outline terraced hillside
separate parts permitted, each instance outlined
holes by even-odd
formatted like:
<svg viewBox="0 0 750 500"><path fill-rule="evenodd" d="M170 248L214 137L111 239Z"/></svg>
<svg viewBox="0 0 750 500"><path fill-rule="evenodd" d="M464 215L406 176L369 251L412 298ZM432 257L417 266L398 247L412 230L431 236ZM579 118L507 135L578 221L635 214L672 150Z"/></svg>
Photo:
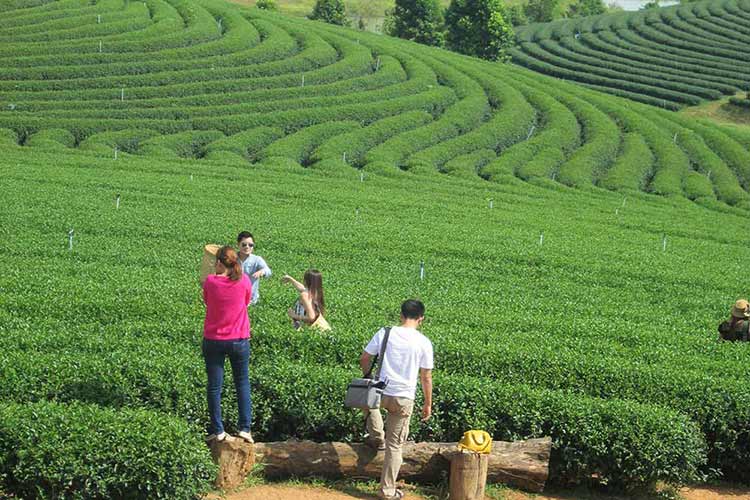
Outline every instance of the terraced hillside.
<svg viewBox="0 0 750 500"><path fill-rule="evenodd" d="M494 65L395 40L249 10L213 1L159 0L144 3L109 0L97 3L65 0L5 12L0 38L0 122L8 142L29 147L108 156L121 152L150 156L221 159L243 165L279 156L305 166L328 164L335 168L377 166L433 169L459 176L490 180L548 178L571 186L639 190L668 195L683 195L709 204L716 200L746 208L750 206L747 188L750 177L746 135L632 105L570 86L558 84L508 66Z"/></svg>
<svg viewBox="0 0 750 500"><path fill-rule="evenodd" d="M746 0L705 0L681 5L638 12L626 12L530 25L516 29L518 46L512 53L514 62L545 74L582 83L589 87L668 109L697 104L703 100L715 100L723 95L750 88L750 3Z"/></svg>
<svg viewBox="0 0 750 500"><path fill-rule="evenodd" d="M750 356L745 345L717 344L714 325L746 287L744 263L750 258L746 222L750 199L750 136L512 67L489 63L401 41L238 7L215 0L82 1L0 0L0 187L3 193L0 298L0 495L129 498L189 498L206 487L212 468L202 440L206 419L199 341L203 310L196 281L197 258L206 242L229 243L239 229L252 229L275 274L299 274L312 265L324 271L333 335L301 334L290 329L284 313L295 297L274 279L263 283L261 305L253 309L252 376L255 411L253 431L259 439L359 439L361 419L336 397L356 370L356 358L373 330L389 321L403 297L420 296L428 304L427 334L434 340L437 354L435 416L428 426L413 424L415 439L455 440L469 427L483 427L501 439L546 435L553 436L552 479L564 483L598 478L624 487L691 480L711 472L742 480L750 473ZM224 397L228 421L233 420L232 390ZM425 280L419 280L419 261L425 261Z"/></svg>

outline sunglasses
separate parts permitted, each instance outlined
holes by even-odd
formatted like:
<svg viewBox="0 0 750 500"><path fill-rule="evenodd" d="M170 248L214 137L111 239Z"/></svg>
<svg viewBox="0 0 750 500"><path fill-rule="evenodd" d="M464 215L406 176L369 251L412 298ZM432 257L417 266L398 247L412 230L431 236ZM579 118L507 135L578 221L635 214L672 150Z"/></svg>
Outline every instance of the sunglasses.
<svg viewBox="0 0 750 500"><path fill-rule="evenodd" d="M243 247L250 247L250 248L254 247L254 243L241 243L240 246Z"/></svg>

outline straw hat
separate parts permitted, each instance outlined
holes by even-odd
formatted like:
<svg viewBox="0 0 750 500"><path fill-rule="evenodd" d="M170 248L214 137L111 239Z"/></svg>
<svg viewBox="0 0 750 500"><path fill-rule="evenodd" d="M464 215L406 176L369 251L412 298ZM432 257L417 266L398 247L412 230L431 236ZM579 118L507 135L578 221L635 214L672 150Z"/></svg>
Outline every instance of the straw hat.
<svg viewBox="0 0 750 500"><path fill-rule="evenodd" d="M750 302L744 299L737 300L732 308L731 313L732 316L738 318L750 319Z"/></svg>

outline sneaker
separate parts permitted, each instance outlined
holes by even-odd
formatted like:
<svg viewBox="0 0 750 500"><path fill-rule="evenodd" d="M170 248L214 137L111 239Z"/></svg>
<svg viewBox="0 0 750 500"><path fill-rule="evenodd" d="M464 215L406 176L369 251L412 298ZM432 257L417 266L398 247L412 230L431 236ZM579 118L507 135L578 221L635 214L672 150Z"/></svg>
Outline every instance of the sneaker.
<svg viewBox="0 0 750 500"><path fill-rule="evenodd" d="M406 496L405 495L403 491L399 489L396 489L395 494L392 496L386 496L381 493L383 492L378 492L378 498L382 499L383 500L398 500L402 499Z"/></svg>
<svg viewBox="0 0 750 500"><path fill-rule="evenodd" d="M238 433L238 437L242 439L248 443L254 443L252 436L250 431L241 431Z"/></svg>
<svg viewBox="0 0 750 500"><path fill-rule="evenodd" d="M211 442L213 441L220 442L228 440L229 438L228 434L226 432L222 432L218 434L213 434L209 435L206 439L207 442Z"/></svg>

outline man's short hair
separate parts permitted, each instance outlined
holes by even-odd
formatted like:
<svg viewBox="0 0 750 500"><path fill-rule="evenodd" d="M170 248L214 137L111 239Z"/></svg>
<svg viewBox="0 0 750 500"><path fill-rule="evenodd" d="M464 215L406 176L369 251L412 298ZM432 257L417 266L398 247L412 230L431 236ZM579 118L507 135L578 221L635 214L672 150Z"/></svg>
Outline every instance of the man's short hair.
<svg viewBox="0 0 750 500"><path fill-rule="evenodd" d="M255 240L254 236L249 232L247 231L243 231L239 233L237 237L237 241L238 243L247 238L253 238L253 240Z"/></svg>
<svg viewBox="0 0 750 500"><path fill-rule="evenodd" d="M424 304L420 301L415 299L410 299L403 302L401 306L401 314L404 318L409 319L418 319L424 316L425 312L425 308Z"/></svg>

